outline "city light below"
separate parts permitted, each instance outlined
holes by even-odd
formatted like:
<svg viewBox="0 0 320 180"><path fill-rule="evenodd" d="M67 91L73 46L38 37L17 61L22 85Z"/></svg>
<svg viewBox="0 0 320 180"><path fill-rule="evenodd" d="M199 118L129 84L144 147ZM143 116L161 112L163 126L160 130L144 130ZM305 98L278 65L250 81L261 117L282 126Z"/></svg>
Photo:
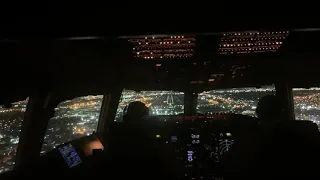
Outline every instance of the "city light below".
<svg viewBox="0 0 320 180"><path fill-rule="evenodd" d="M89 135L96 131L100 114L103 96L86 96L76 98L62 102L55 108L55 115L50 119L45 136L41 154L42 154L68 141ZM243 88L221 89L203 92L198 94L197 105L196 109L199 114L212 114L221 112L230 113L242 114L250 116L255 116L255 111L259 99L268 94L275 94L274 86L259 88ZM115 121L122 122L123 112L124 108L131 102L136 101L140 101L146 104L150 111L150 116L165 115L180 115L184 113L184 93L171 91L145 91L137 92L128 90L124 90L121 97L116 114ZM28 99L24 101L13 103L11 108L0 107L0 173L10 170L14 165L15 155L25 111ZM300 89L293 89L294 107L295 116L297 120L311 120L320 127L320 88L316 88Z"/></svg>

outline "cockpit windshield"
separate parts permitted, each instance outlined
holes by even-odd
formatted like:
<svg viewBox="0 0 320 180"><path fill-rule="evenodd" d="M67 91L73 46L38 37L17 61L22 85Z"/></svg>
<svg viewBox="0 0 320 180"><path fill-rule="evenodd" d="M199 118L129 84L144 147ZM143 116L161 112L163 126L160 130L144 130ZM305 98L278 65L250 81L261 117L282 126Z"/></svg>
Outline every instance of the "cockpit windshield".
<svg viewBox="0 0 320 180"><path fill-rule="evenodd" d="M255 112L256 106L260 98L266 95L273 94L276 92L274 86L266 86L259 88L252 87L240 88L220 89L203 92L198 94L197 108L197 112L203 114L225 113L231 113L242 114L252 116L256 116Z"/></svg>
<svg viewBox="0 0 320 180"><path fill-rule="evenodd" d="M120 101L117 110L116 116L114 121L122 121L123 113L125 107L131 102L136 101L140 101L144 103L149 109L150 115L177 115L183 113L184 113L184 93L182 92L166 91L142 91L138 92L130 90L124 90L122 93Z"/></svg>

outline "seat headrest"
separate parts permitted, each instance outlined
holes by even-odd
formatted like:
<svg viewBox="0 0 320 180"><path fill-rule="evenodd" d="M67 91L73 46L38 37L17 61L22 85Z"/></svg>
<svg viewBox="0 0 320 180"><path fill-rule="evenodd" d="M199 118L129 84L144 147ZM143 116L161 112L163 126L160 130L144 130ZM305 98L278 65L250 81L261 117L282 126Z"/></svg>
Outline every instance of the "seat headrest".
<svg viewBox="0 0 320 180"><path fill-rule="evenodd" d="M314 137L319 135L319 133L318 126L314 123L311 121L309 121L305 120L301 121L297 120L299 121L288 121L282 122L277 125L278 129L278 130L282 130L288 133L297 135L301 135L310 137Z"/></svg>

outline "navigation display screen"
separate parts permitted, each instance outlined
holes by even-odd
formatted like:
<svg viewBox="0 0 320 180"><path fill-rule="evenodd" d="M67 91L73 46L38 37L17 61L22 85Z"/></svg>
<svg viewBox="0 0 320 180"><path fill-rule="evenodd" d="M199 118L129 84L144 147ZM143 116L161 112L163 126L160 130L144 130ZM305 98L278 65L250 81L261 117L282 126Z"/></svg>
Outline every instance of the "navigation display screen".
<svg viewBox="0 0 320 180"><path fill-rule="evenodd" d="M82 162L78 154L74 148L71 144L68 144L59 148L58 149L61 154L63 157L69 168L71 168L78 165Z"/></svg>

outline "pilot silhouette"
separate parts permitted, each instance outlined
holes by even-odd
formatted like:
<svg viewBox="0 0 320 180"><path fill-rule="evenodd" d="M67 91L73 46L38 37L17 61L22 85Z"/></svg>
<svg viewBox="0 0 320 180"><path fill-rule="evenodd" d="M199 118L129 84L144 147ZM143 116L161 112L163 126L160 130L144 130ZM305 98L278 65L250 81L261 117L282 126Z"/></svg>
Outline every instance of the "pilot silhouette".
<svg viewBox="0 0 320 180"><path fill-rule="evenodd" d="M264 121L271 122L275 122L283 119L281 119L283 115L283 110L276 96L272 95L266 95L260 99L257 105L256 113L260 122L266 122Z"/></svg>
<svg viewBox="0 0 320 180"><path fill-rule="evenodd" d="M126 108L125 106L123 120L126 123L138 123L142 120L149 115L149 110L144 103L143 103L139 101L133 101L135 102L131 102Z"/></svg>
<svg viewBox="0 0 320 180"><path fill-rule="evenodd" d="M117 176L117 179L123 179L130 174L131 178L148 179L169 179L165 177L171 176L168 169L168 166L165 162L157 145L155 138L149 134L150 129L146 121L149 114L149 111L145 104L139 101L135 101L130 103L124 110L123 123L118 124L113 128L112 137L109 146L109 151L112 163L111 172Z"/></svg>

